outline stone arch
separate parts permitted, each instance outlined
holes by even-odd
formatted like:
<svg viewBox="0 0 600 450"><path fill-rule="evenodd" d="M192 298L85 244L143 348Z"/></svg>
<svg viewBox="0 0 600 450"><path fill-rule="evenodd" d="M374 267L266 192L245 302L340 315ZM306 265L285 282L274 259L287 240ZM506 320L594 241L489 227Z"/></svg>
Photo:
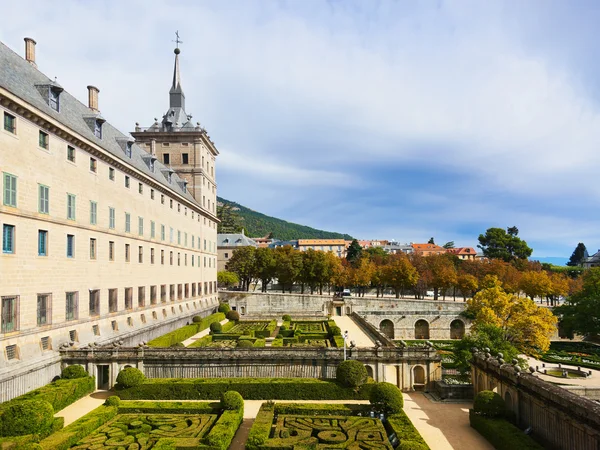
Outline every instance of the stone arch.
<svg viewBox="0 0 600 450"><path fill-rule="evenodd" d="M513 401L511 393L508 391L506 391L505 394L504 401L505 399L505 404L506 408L510 411L513 411Z"/></svg>
<svg viewBox="0 0 600 450"><path fill-rule="evenodd" d="M384 319L380 324L380 329L381 333L391 339L394 339L395 335L394 325L392 321L388 319Z"/></svg>
<svg viewBox="0 0 600 450"><path fill-rule="evenodd" d="M454 319L450 324L450 338L453 339L461 339L464 337L465 333L465 325L463 321L458 319Z"/></svg>
<svg viewBox="0 0 600 450"><path fill-rule="evenodd" d="M374 372L372 367L368 365L365 365L365 369L366 367L368 377L374 378Z"/></svg>
<svg viewBox="0 0 600 450"><path fill-rule="evenodd" d="M425 371L423 367L419 365L413 367L413 388L416 390L422 390L426 384L426 380Z"/></svg>
<svg viewBox="0 0 600 450"><path fill-rule="evenodd" d="M417 320L414 326L415 330L415 339L428 339L430 338L429 331L429 324L426 320L422 319L418 319L420 320Z"/></svg>

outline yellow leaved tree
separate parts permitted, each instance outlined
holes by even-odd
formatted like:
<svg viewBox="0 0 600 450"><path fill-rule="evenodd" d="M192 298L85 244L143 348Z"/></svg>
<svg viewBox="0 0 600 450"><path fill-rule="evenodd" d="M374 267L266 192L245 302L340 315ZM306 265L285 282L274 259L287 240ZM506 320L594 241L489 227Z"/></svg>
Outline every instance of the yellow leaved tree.
<svg viewBox="0 0 600 450"><path fill-rule="evenodd" d="M502 328L506 340L512 344L523 353L536 356L548 350L550 345L550 338L556 329L557 319L548 308L540 307L532 300L528 298L519 298L504 291L500 282L495 275L487 275L481 283L481 290L471 299L467 301L467 307L465 314L473 320L473 328L475 332L479 326L492 325Z"/></svg>

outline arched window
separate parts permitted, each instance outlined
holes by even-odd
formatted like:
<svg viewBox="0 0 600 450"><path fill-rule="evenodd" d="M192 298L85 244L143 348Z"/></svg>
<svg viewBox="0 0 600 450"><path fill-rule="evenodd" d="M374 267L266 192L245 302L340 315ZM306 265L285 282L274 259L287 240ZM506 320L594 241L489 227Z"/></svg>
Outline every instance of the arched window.
<svg viewBox="0 0 600 450"><path fill-rule="evenodd" d="M429 325L427 321L422 319L419 319L415 324L415 339L429 339Z"/></svg>
<svg viewBox="0 0 600 450"><path fill-rule="evenodd" d="M464 323L460 320L456 319L451 322L450 327L450 338L453 339L461 339L464 337L465 333L465 327Z"/></svg>
<svg viewBox="0 0 600 450"><path fill-rule="evenodd" d="M392 321L387 319L383 320L380 324L380 329L381 333L391 339L394 339L395 332L394 329L394 325Z"/></svg>

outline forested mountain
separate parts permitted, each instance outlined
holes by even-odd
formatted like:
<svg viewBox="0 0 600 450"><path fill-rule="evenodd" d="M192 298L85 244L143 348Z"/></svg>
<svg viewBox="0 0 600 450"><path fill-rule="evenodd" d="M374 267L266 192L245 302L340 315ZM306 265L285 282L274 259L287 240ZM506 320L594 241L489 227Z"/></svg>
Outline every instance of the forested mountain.
<svg viewBox="0 0 600 450"><path fill-rule="evenodd" d="M301 239L343 239L352 240L351 235L325 231L316 229L306 226L288 222L280 219L268 216L250 209L237 203L218 197L217 196L218 206L217 210L219 218L222 222L219 225L219 233L228 233L239 232L243 227L247 236L254 237L263 237L271 234L273 238L282 240Z"/></svg>

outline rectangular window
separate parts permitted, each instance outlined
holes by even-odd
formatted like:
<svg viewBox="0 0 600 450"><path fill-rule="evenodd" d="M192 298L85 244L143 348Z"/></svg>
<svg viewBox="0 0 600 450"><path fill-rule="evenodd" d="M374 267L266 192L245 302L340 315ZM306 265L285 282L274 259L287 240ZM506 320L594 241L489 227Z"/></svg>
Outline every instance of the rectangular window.
<svg viewBox="0 0 600 450"><path fill-rule="evenodd" d="M74 320L78 319L78 292L66 292L66 310L65 317L67 321Z"/></svg>
<svg viewBox="0 0 600 450"><path fill-rule="evenodd" d="M150 192L150 197L153 201L154 197L154 189L151 189Z"/></svg>
<svg viewBox="0 0 600 450"><path fill-rule="evenodd" d="M3 197L3 201L4 205L13 207L17 207L17 177L8 173L4 173L3 180L4 178L3 189L4 193Z"/></svg>
<svg viewBox="0 0 600 450"><path fill-rule="evenodd" d="M143 184L141 183L139 183L138 187L138 191L141 195L143 192Z"/></svg>
<svg viewBox="0 0 600 450"><path fill-rule="evenodd" d="M164 250L161 250L161 265L164 265Z"/></svg>
<svg viewBox="0 0 600 450"><path fill-rule="evenodd" d="M186 165L189 164L189 157L188 153L183 153L182 156L182 164Z"/></svg>
<svg viewBox="0 0 600 450"><path fill-rule="evenodd" d="M143 219L142 217L138 217L138 234L141 236L143 236L143 227L144 229L143 223Z"/></svg>
<svg viewBox="0 0 600 450"><path fill-rule="evenodd" d="M92 225L96 225L97 223L97 203L93 201L90 201L90 224Z"/></svg>
<svg viewBox="0 0 600 450"><path fill-rule="evenodd" d="M59 104L60 92L58 89L52 88L49 91L49 106L54 110L58 112L59 112Z"/></svg>
<svg viewBox="0 0 600 450"><path fill-rule="evenodd" d="M193 234L191 237L191 248L195 248L195 237Z"/></svg>
<svg viewBox="0 0 600 450"><path fill-rule="evenodd" d="M114 241L109 241L109 261L114 261L114 253L115 245Z"/></svg>
<svg viewBox="0 0 600 450"><path fill-rule="evenodd" d="M115 179L115 169L111 167L109 167L109 180L114 181Z"/></svg>
<svg viewBox="0 0 600 450"><path fill-rule="evenodd" d="M130 244L125 244L125 261L128 262L130 261Z"/></svg>
<svg viewBox="0 0 600 450"><path fill-rule="evenodd" d="M67 194L67 219L71 220L75 220L76 218L76 196L72 194Z"/></svg>
<svg viewBox="0 0 600 450"><path fill-rule="evenodd" d="M48 231L46 230L38 230L38 256L47 256L47 241Z"/></svg>
<svg viewBox="0 0 600 450"><path fill-rule="evenodd" d="M186 283L184 289L185 294L185 298L189 298L189 285L190 284Z"/></svg>
<svg viewBox="0 0 600 450"><path fill-rule="evenodd" d="M145 287L141 286L143 287L138 287L138 307L144 307L145 305Z"/></svg>
<svg viewBox="0 0 600 450"><path fill-rule="evenodd" d="M170 251L170 265L173 265L173 253L174 252Z"/></svg>
<svg viewBox="0 0 600 450"><path fill-rule="evenodd" d="M165 239L165 226L161 224L161 240L164 241Z"/></svg>
<svg viewBox="0 0 600 450"><path fill-rule="evenodd" d="M170 286L170 301L173 302L175 301L175 286L176 285L172 284Z"/></svg>
<svg viewBox="0 0 600 450"><path fill-rule="evenodd" d="M117 321L111 321L111 326L113 331L118 331L118 325Z"/></svg>
<svg viewBox="0 0 600 450"><path fill-rule="evenodd" d="M125 232L130 232L131 225L130 220L130 215L129 213L125 213Z"/></svg>
<svg viewBox="0 0 600 450"><path fill-rule="evenodd" d="M130 178L129 176L125 176L125 187L128 188L130 187Z"/></svg>
<svg viewBox="0 0 600 450"><path fill-rule="evenodd" d="M184 234L184 244L187 248L188 244L188 236L187 232L185 233Z"/></svg>
<svg viewBox="0 0 600 450"><path fill-rule="evenodd" d="M157 287L158 286L154 285L150 287L150 303L151 305L155 305L157 301Z"/></svg>
<svg viewBox="0 0 600 450"><path fill-rule="evenodd" d="M92 316L98 316L100 313L100 292L97 288L96 290L90 290L89 293L89 315Z"/></svg>
<svg viewBox="0 0 600 450"><path fill-rule="evenodd" d="M4 129L14 134L16 134L16 117L6 112L4 112Z"/></svg>
<svg viewBox="0 0 600 450"><path fill-rule="evenodd" d="M93 325L92 327L93 333L95 336L99 336L100 334L99 326L97 325Z"/></svg>
<svg viewBox="0 0 600 450"><path fill-rule="evenodd" d="M67 146L67 160L74 163L76 157L75 148L70 146Z"/></svg>
<svg viewBox="0 0 600 450"><path fill-rule="evenodd" d="M161 195L161 204L164 204L165 202L165 197L162 193Z"/></svg>
<svg viewBox="0 0 600 450"><path fill-rule="evenodd" d="M70 258L74 258L74 244L75 244L74 240L75 236L70 234L67 234L67 257Z"/></svg>
<svg viewBox="0 0 600 450"><path fill-rule="evenodd" d="M126 289L125 287L125 309L129 309L128 310L133 308L133 299L132 292L133 292L131 287L127 287Z"/></svg>
<svg viewBox="0 0 600 450"><path fill-rule="evenodd" d="M150 224L151 226L150 230L151 232L151 238L154 239L155 237L155 222L153 221L152 220Z"/></svg>
<svg viewBox="0 0 600 450"><path fill-rule="evenodd" d="M109 313L112 313L117 312L118 308L118 289L115 288L107 290L109 291Z"/></svg>
<svg viewBox="0 0 600 450"><path fill-rule="evenodd" d="M97 171L97 160L94 158L90 157L90 171L96 173Z"/></svg>
<svg viewBox="0 0 600 450"><path fill-rule="evenodd" d="M1 325L1 333L7 333L19 330L19 296L11 296L9 297L2 297Z"/></svg>
<svg viewBox="0 0 600 450"><path fill-rule="evenodd" d="M113 207L109 207L109 227L110 229L114 229L115 227L115 210Z"/></svg>
<svg viewBox="0 0 600 450"><path fill-rule="evenodd" d="M3 224L3 253L12 254L15 252L15 226L13 225Z"/></svg>
<svg viewBox="0 0 600 450"><path fill-rule="evenodd" d="M181 255L179 251L177 254L177 265L180 266L181 264Z"/></svg>
<svg viewBox="0 0 600 450"><path fill-rule="evenodd" d="M49 138L48 134L40 130L39 133L39 146L44 149L48 149L49 147Z"/></svg>
<svg viewBox="0 0 600 450"><path fill-rule="evenodd" d="M173 243L174 241L174 230L171 226L170 228L170 243Z"/></svg>
<svg viewBox="0 0 600 450"><path fill-rule="evenodd" d="M102 121L98 120L96 120L95 122L94 133L97 138L102 139Z"/></svg>
<svg viewBox="0 0 600 450"><path fill-rule="evenodd" d="M139 246L138 255L138 261L139 263L143 263L143 246Z"/></svg>
<svg viewBox="0 0 600 450"><path fill-rule="evenodd" d="M170 208L173 209L173 201L174 200L170 199Z"/></svg>
<svg viewBox="0 0 600 450"><path fill-rule="evenodd" d="M170 155L168 153L164 153L166 154L163 154L163 163L166 165L170 164Z"/></svg>
<svg viewBox="0 0 600 450"><path fill-rule="evenodd" d="M90 259L95 260L97 256L96 247L97 243L96 239L92 238L90 238Z"/></svg>
<svg viewBox="0 0 600 450"><path fill-rule="evenodd" d="M180 245L181 245L181 231L178 230L177 233L177 244Z"/></svg>
<svg viewBox="0 0 600 450"><path fill-rule="evenodd" d="M183 286L182 284L178 284L178 300L181 300L183 296Z"/></svg>
<svg viewBox="0 0 600 450"><path fill-rule="evenodd" d="M155 250L156 249L152 248L150 250L150 263L153 264L154 264L155 260Z"/></svg>
<svg viewBox="0 0 600 450"><path fill-rule="evenodd" d="M51 323L51 294L37 294L37 325L40 326L46 325Z"/></svg>
<svg viewBox="0 0 600 450"><path fill-rule="evenodd" d="M7 345L6 348L6 356L8 360L20 359L19 358L19 353L16 344L12 344L14 345Z"/></svg>
<svg viewBox="0 0 600 450"><path fill-rule="evenodd" d="M49 187L40 184L39 186L38 184L39 198L39 212L43 214L49 214Z"/></svg>
<svg viewBox="0 0 600 450"><path fill-rule="evenodd" d="M166 285L161 285L161 303L166 303L167 299L166 298Z"/></svg>

